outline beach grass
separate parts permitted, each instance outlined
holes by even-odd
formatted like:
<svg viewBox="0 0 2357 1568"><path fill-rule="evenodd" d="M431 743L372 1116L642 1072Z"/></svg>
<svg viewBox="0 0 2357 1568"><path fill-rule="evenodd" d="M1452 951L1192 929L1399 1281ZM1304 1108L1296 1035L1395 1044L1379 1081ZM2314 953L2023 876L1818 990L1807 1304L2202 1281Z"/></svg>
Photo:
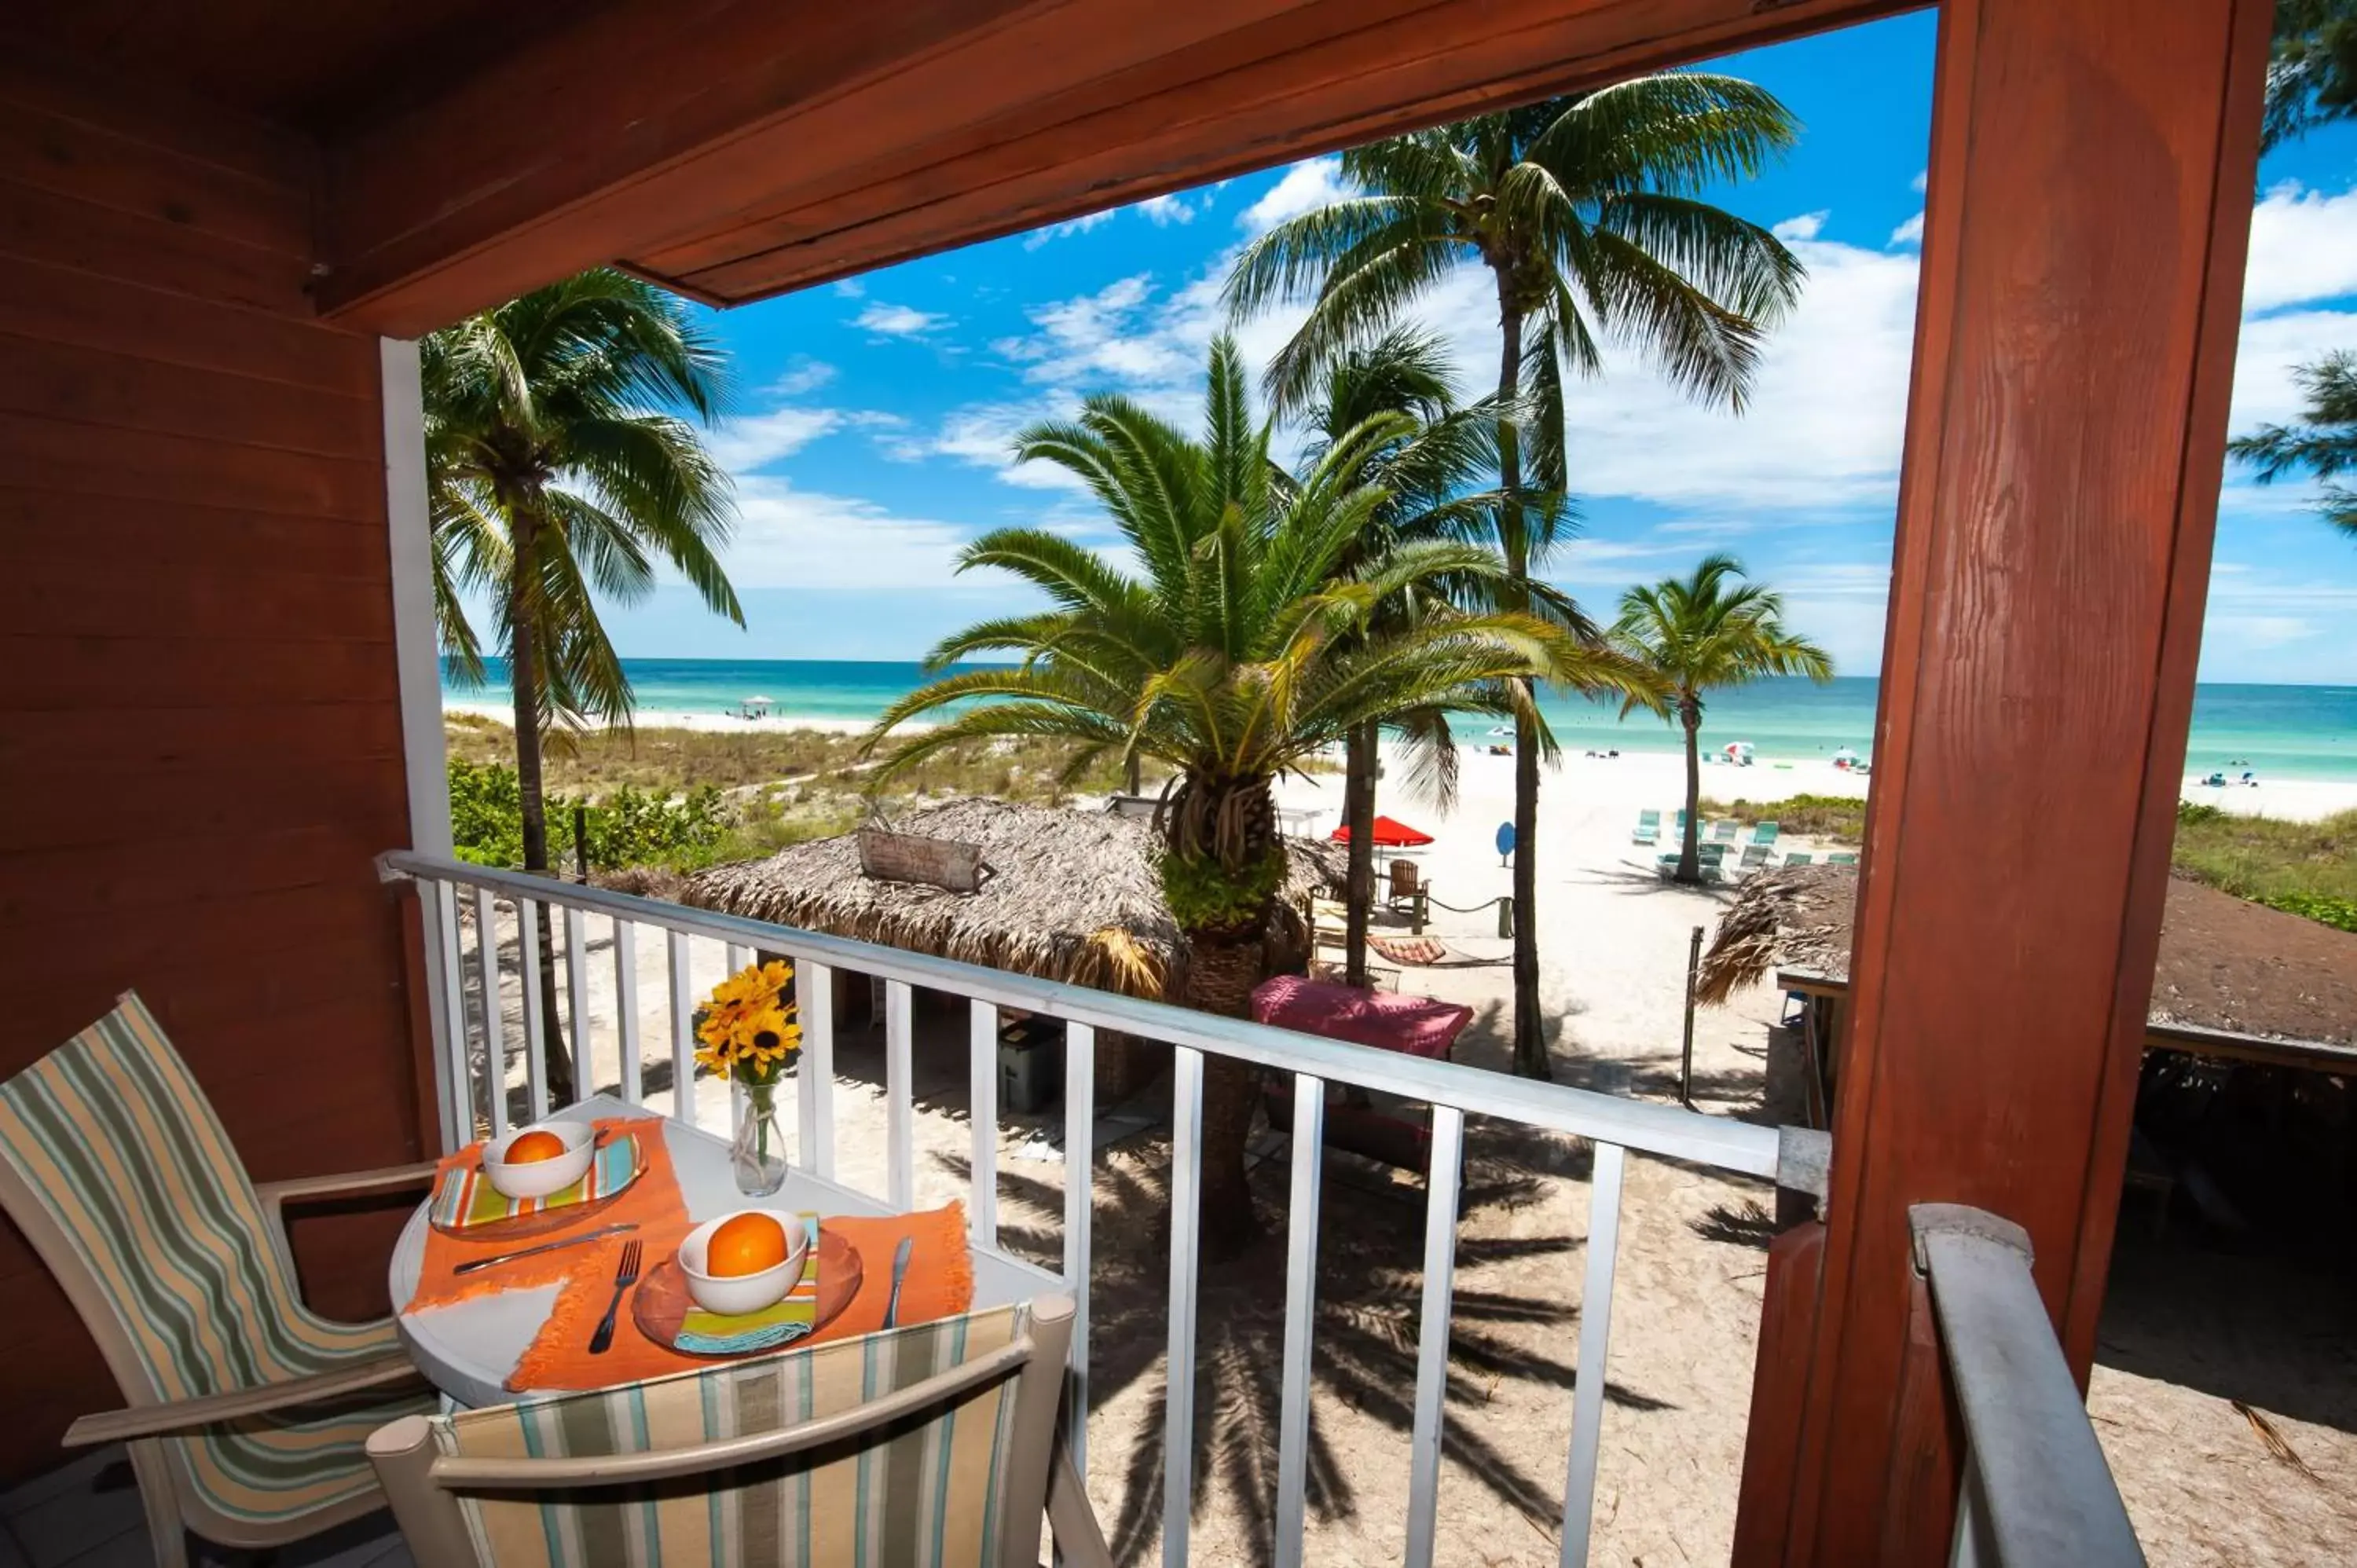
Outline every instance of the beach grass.
<svg viewBox="0 0 2357 1568"><path fill-rule="evenodd" d="M2179 874L2233 895L2357 932L2357 811L2343 811L2312 822L2234 814L2203 802L2185 802L2179 806L2172 867Z"/></svg>
<svg viewBox="0 0 2357 1568"><path fill-rule="evenodd" d="M1762 821L1776 821L1781 833L1852 844L1862 842L1866 803L1863 798L1800 794L1781 800L1757 803L1739 799L1728 803L1704 797L1699 803L1699 813L1705 821L1731 817L1748 827Z"/></svg>

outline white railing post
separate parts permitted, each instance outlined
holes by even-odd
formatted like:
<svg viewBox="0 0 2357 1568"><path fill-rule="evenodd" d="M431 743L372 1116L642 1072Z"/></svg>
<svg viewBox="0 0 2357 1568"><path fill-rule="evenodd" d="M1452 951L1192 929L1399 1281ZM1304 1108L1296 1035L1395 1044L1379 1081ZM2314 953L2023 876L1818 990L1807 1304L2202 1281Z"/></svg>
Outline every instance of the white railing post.
<svg viewBox="0 0 2357 1568"><path fill-rule="evenodd" d="M440 1022L433 1033L442 1081L437 1100L442 1118L442 1146L446 1153L454 1152L474 1139L472 1083L468 1046L469 1037L464 999L458 905L455 886L446 882L436 881L420 886L420 910L431 908L425 933L433 940L438 961L436 1008Z"/></svg>
<svg viewBox="0 0 2357 1568"><path fill-rule="evenodd" d="M1461 1174L1463 1112L1452 1106L1433 1106L1426 1194L1426 1241L1416 1384L1411 1446L1410 1494L1407 1519L1406 1559L1411 1568L1427 1568L1434 1554L1448 1355L1456 1237Z"/></svg>
<svg viewBox="0 0 2357 1568"><path fill-rule="evenodd" d="M1075 1468L1084 1479L1087 1473L1087 1434L1090 1303L1089 1284L1092 1235L1092 1179L1094 1117L1093 1075L1096 1031L1088 1025L1070 1024L1066 1027L1064 1223L1062 1272L1066 1287L1075 1301L1070 1377L1071 1440Z"/></svg>
<svg viewBox="0 0 2357 1568"><path fill-rule="evenodd" d="M905 982L892 980L886 985L886 1062L888 1183L889 1202L896 1210L906 1213L914 1208L914 1138L912 1089L912 988Z"/></svg>
<svg viewBox="0 0 2357 1568"><path fill-rule="evenodd" d="M621 1097L627 1104L639 1105L643 1098L641 1043L638 1006L638 979L634 923L614 917L611 923L616 971L616 1003Z"/></svg>
<svg viewBox="0 0 2357 1568"><path fill-rule="evenodd" d="M1279 1426L1279 1464L1275 1556L1276 1568L1302 1568L1306 1545L1306 1496L1313 1377L1312 1361L1325 1101L1324 1080L1308 1074L1294 1075L1291 1129L1291 1189L1288 1226L1286 1305Z"/></svg>
<svg viewBox="0 0 2357 1568"><path fill-rule="evenodd" d="M1168 1294L1164 1479L1163 1568L1184 1568L1189 1559L1192 1493L1197 1288L1200 1262L1200 1206L1204 1069L1202 1052L1175 1047Z"/></svg>
<svg viewBox="0 0 2357 1568"><path fill-rule="evenodd" d="M834 1032L833 972L828 965L802 960L797 963L797 999L803 1036L798 1072L797 1101L803 1160L812 1173L823 1180L834 1179L833 1094L834 1079Z"/></svg>
<svg viewBox="0 0 2357 1568"><path fill-rule="evenodd" d="M1609 1333L1625 1154L1620 1145L1600 1142L1594 1144L1590 1204L1565 1509L1559 1560L1565 1568L1578 1568L1587 1561L1596 1478L1607 1388Z"/></svg>
<svg viewBox="0 0 2357 1568"><path fill-rule="evenodd" d="M692 1127L698 1124L694 1075L694 1003L692 995L690 937L684 932L674 929L668 932L668 977L673 1074L673 1116Z"/></svg>
<svg viewBox="0 0 2357 1568"><path fill-rule="evenodd" d="M585 1100L596 1091L591 1029L586 917L581 909L568 905L564 911L568 1004L576 1101Z"/></svg>
<svg viewBox="0 0 2357 1568"><path fill-rule="evenodd" d="M549 1087L545 1069L545 1027L542 993L541 908L536 899L519 897L517 906L525 1042L529 1114L533 1122L544 1121L550 1114Z"/></svg>
<svg viewBox="0 0 2357 1568"><path fill-rule="evenodd" d="M490 1126L493 1136L502 1135L509 1128L506 1092L506 1046L495 905L491 891L478 886L475 895L478 958L485 1021L485 1072Z"/></svg>
<svg viewBox="0 0 2357 1568"><path fill-rule="evenodd" d="M992 1003L975 998L971 1004L969 1119L971 1137L969 1219L971 1238L976 1246L995 1248L997 1244L996 1163L998 1135L997 1074L998 1011Z"/></svg>

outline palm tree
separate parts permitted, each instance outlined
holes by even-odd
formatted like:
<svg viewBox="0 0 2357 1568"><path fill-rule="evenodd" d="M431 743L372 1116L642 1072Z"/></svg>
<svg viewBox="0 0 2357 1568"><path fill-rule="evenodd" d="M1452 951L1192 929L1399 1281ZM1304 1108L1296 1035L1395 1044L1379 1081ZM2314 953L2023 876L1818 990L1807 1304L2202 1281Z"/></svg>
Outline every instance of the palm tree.
<svg viewBox="0 0 2357 1568"><path fill-rule="evenodd" d="M599 618L598 599L631 604L654 587L656 556L673 566L716 611L742 625L744 613L716 554L734 526L733 489L694 430L717 419L726 400L726 354L673 295L618 272L599 268L547 286L428 336L420 349L437 607L445 650L460 670L481 676L480 641L465 617L461 596L469 589L489 597L511 682L525 870L549 869L542 767L543 736L553 725L628 724L631 689ZM543 980L547 1066L553 1093L572 1095L571 1069L555 1025L554 976L544 929Z"/></svg>
<svg viewBox="0 0 2357 1568"><path fill-rule="evenodd" d="M1017 436L1017 458L1061 466L1088 484L1138 565L1135 573L1062 535L1038 529L998 530L965 548L959 565L1008 570L1044 594L1049 608L981 623L946 639L929 658L935 672L974 654L1019 654L1019 665L945 674L891 706L866 739L871 750L905 720L951 710L937 726L899 743L878 771L885 777L945 747L987 737L1049 735L1079 741L1072 773L1108 755L1154 757L1177 774L1159 811L1161 887L1189 946L1182 999L1205 1011L1243 1017L1268 969L1265 936L1285 864L1270 789L1275 779L1368 723L1413 710L1516 714L1527 702L1519 676L1582 676L1592 651L1541 619L1519 613L1437 610L1394 631L1370 628L1377 607L1429 581L1503 575L1494 550L1445 540L1405 544L1347 574L1341 569L1390 498L1361 478L1371 451L1401 433L1397 417L1376 419L1338 442L1296 482L1269 461L1272 426L1251 420L1244 370L1233 343L1222 338L1211 350L1206 430L1196 441L1121 396L1092 397L1075 422L1036 424ZM1248 1070L1231 1058L1212 1058L1205 1074L1203 1192L1206 1242L1224 1255L1256 1233L1243 1158L1254 1089Z"/></svg>
<svg viewBox="0 0 2357 1568"><path fill-rule="evenodd" d="M1684 826L1674 879L1686 884L1698 883L1699 732L1706 692L1773 676L1804 675L1822 683L1834 676L1831 658L1816 645L1785 629L1781 595L1762 585L1745 582L1741 564L1726 554L1713 554L1687 576L1630 588L1623 595L1613 637L1628 655L1647 664L1661 677L1670 694L1659 709L1682 725L1687 768Z"/></svg>
<svg viewBox="0 0 2357 1568"><path fill-rule="evenodd" d="M1479 504L1467 491L1494 459L1487 413L1458 409L1447 346L1433 335L1398 327L1371 346L1344 352L1325 368L1317 395L1303 415L1308 438L1302 460L1307 472L1337 448L1379 427L1398 433L1382 443L1361 441L1361 482L1383 488L1388 497L1339 565L1347 574L1408 541L1466 537ZM1355 987L1367 985L1367 942L1374 885L1372 832L1382 721L1372 720L1347 737L1342 820L1349 830L1345 981ZM1445 714L1406 716L1427 744L1421 754L1438 764L1430 781L1444 801L1454 783ZM1424 606L1412 595L1377 607L1371 623L1388 630L1416 616ZM1420 582L1415 589L1427 599L1448 585Z"/></svg>
<svg viewBox="0 0 2357 1568"><path fill-rule="evenodd" d="M1515 584L1529 584L1563 535L1564 510L1532 506L1525 483L1566 494L1563 375L1599 373L1605 338L1631 342L1682 389L1740 411L1765 331L1796 299L1803 268L1770 232L1699 199L1714 182L1753 177L1797 140L1798 124L1772 94L1738 78L1674 71L1372 144L1342 154L1341 173L1358 193L1279 225L1245 248L1228 281L1227 300L1238 317L1282 300L1310 300L1309 317L1268 369L1269 386L1283 408L1303 400L1324 362L1377 336L1460 263L1478 263L1491 272L1501 323L1496 538ZM1549 1077L1538 986L1535 906L1539 765L1552 747L1532 703L1516 722L1515 1070Z"/></svg>
<svg viewBox="0 0 2357 1568"><path fill-rule="evenodd" d="M2277 0L2264 115L2262 152L2271 151L2317 127L2357 114L2357 0Z"/></svg>
<svg viewBox="0 0 2357 1568"><path fill-rule="evenodd" d="M2265 485L2293 472L2305 472L2327 482L2357 467L2357 355L2344 349L2332 351L2316 363L2297 368L2294 375L2309 399L2302 424L2289 426L2272 424L2229 443L2232 456L2255 467L2256 481ZM2326 482L2313 509L2334 527L2357 538L2357 490Z"/></svg>

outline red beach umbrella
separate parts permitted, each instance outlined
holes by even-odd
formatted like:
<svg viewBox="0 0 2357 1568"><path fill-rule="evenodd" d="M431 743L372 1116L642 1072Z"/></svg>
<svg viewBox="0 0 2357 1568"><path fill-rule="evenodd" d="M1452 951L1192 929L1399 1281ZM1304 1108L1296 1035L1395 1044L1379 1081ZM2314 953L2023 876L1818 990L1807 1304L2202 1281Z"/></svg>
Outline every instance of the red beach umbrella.
<svg viewBox="0 0 2357 1568"><path fill-rule="evenodd" d="M1386 848L1418 847L1434 843L1432 835L1400 822L1387 816L1378 815L1372 822L1371 836L1374 845ZM1333 842L1348 843L1351 836L1348 824L1337 828L1330 836Z"/></svg>

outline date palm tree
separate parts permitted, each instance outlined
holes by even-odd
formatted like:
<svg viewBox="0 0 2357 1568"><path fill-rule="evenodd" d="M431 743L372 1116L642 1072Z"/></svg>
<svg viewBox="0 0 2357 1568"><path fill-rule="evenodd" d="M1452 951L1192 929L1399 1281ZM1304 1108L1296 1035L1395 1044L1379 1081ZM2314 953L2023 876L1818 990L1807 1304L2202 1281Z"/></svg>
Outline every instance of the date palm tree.
<svg viewBox="0 0 2357 1568"><path fill-rule="evenodd" d="M2328 353L2321 360L2298 368L2293 374L2309 400L2299 424L2270 424L2230 443L2230 454L2255 468L2256 481L2266 485L2292 473L2306 472L2325 482L2313 509L2335 528L2357 538L2357 490L2330 481L2357 467L2357 355L2342 349Z"/></svg>
<svg viewBox="0 0 2357 1568"><path fill-rule="evenodd" d="M1151 757L1175 771L1158 814L1162 890L1189 944L1182 1000L1204 1011L1245 1017L1254 987L1269 974L1265 937L1284 867L1271 784L1363 725L1412 710L1514 714L1528 703L1523 677L1582 676L1588 662L1617 663L1534 616L1439 607L1394 630L1371 628L1377 608L1422 583L1503 575L1494 549L1444 539L1415 542L1344 567L1390 497L1361 477L1370 454L1397 425L1379 419L1336 443L1297 481L1270 462L1271 425L1250 417L1246 372L1231 340L1211 349L1204 434L1195 440L1121 396L1094 396L1075 421L1035 424L1017 437L1017 458L1058 464L1087 483L1136 564L1134 571L1058 532L1017 528L987 533L963 551L959 567L1007 570L1045 596L1047 608L980 623L944 640L929 658L935 672L974 655L1019 655L1017 665L946 673L891 706L866 739L873 751L904 721L940 714L937 726L900 741L877 771L886 777L948 746L1003 736L1051 736L1078 741L1072 774L1106 756ZM1256 1234L1243 1159L1254 1091L1247 1069L1229 1058L1206 1064L1202 1194L1206 1245L1231 1254Z"/></svg>
<svg viewBox="0 0 2357 1568"><path fill-rule="evenodd" d="M549 285L426 337L420 352L437 608L445 651L457 668L480 679L482 643L466 618L462 596L477 592L488 600L511 684L525 870L549 870L542 745L551 726L629 723L631 689L600 619L599 600L629 605L651 592L660 558L688 581L714 611L743 625L743 611L716 555L736 518L732 486L696 433L722 413L726 397L726 355L672 295L618 272L598 268ZM573 1093L569 1061L555 1026L554 969L544 950L542 969L549 1082L561 1098Z"/></svg>
<svg viewBox="0 0 2357 1568"><path fill-rule="evenodd" d="M1371 144L1342 154L1340 170L1354 194L1275 227L1243 252L1225 287L1232 314L1239 318L1282 301L1309 301L1309 316L1268 369L1268 385L1283 408L1308 397L1323 363L1380 335L1460 264L1478 263L1491 273L1501 328L1495 537L1516 584L1532 582L1562 536L1563 510L1531 506L1528 489L1567 494L1563 424L1563 377L1600 373L1605 339L1631 343L1677 386L1707 402L1741 409L1765 332L1793 303L1803 266L1770 231L1700 199L1714 183L1753 177L1797 140L1798 124L1773 94L1739 78L1674 71ZM1533 703L1516 722L1515 1070L1550 1077L1538 992L1535 906L1539 764L1551 746Z"/></svg>
<svg viewBox="0 0 2357 1568"><path fill-rule="evenodd" d="M1765 585L1746 582L1740 564L1729 555L1709 555L1689 575L1625 591L1612 635L1625 653L1652 668L1669 692L1668 701L1652 704L1683 730L1686 765L1685 814L1675 881L1698 884L1699 732L1707 692L1775 676L1804 675L1821 683L1833 678L1833 660L1819 646L1786 629L1781 596Z"/></svg>

